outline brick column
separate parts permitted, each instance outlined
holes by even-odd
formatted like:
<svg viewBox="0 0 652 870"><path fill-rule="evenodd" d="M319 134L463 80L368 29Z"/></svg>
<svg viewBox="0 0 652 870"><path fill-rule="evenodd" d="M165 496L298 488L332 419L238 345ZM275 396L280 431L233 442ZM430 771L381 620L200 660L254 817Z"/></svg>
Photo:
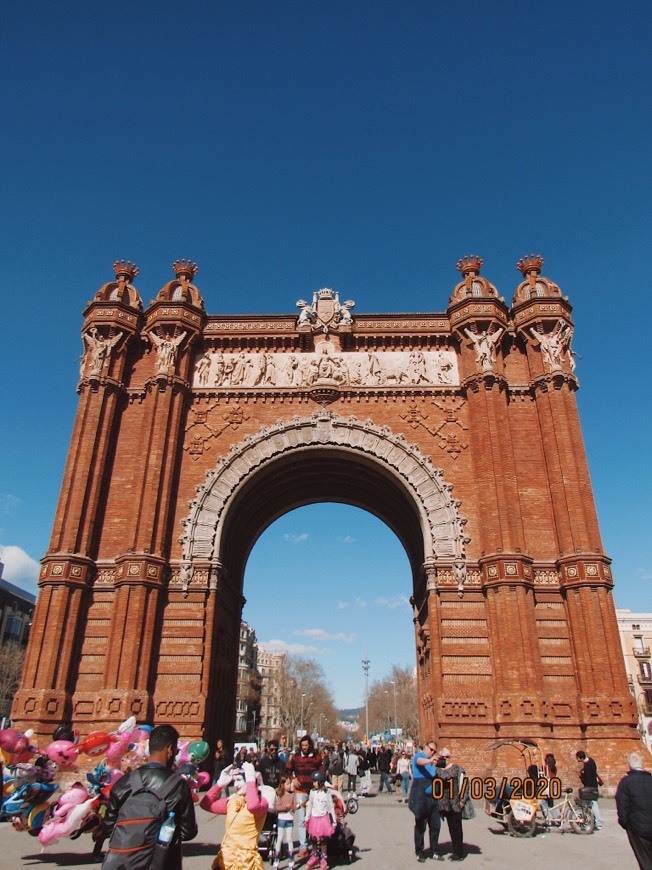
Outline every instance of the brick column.
<svg viewBox="0 0 652 870"><path fill-rule="evenodd" d="M153 683L154 663L158 656L166 603L170 597L167 587L171 569L169 562L174 533L171 526L175 508L187 406L189 400L193 342L201 332L205 318L201 296L189 282L198 269L185 261L177 261L174 266L178 279L166 284L145 314L143 337L150 347L148 355L140 359L137 370L144 379L139 413L141 420L139 442L142 446L142 463L133 469L132 488L134 495L132 515L135 519L123 551L116 559L116 575L110 634L111 653L107 658L103 676L104 688L100 694L100 714L116 721L132 715L154 717Z"/></svg>
<svg viewBox="0 0 652 870"><path fill-rule="evenodd" d="M125 369L128 345L140 325L142 306L137 292L130 283L138 272L137 267L123 261L115 264L116 280L103 286L84 312L83 338L85 351L81 364L79 390L80 398L49 549L44 559L39 581L40 591L34 616L21 687L14 701L13 714L17 721L28 721L37 733L50 733L54 724L74 717L73 693L79 649L84 636L88 593L94 578L98 533L103 521L103 509L112 467L115 434L125 399Z"/></svg>

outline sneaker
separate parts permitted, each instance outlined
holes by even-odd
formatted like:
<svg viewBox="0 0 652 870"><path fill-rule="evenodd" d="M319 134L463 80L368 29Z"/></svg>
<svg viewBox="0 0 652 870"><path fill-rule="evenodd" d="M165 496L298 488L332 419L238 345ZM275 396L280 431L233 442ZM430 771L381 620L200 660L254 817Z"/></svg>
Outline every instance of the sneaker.
<svg viewBox="0 0 652 870"><path fill-rule="evenodd" d="M425 863L427 859L425 855L420 853L415 856L419 864L420 863Z"/></svg>
<svg viewBox="0 0 652 870"><path fill-rule="evenodd" d="M323 856L320 862L320 870L328 870L328 862L326 858L324 857Z"/></svg>
<svg viewBox="0 0 652 870"><path fill-rule="evenodd" d="M295 864L294 866L294 861L291 857L288 862L288 866L287 870L294 870Z"/></svg>
<svg viewBox="0 0 652 870"><path fill-rule="evenodd" d="M320 859L318 855L312 854L308 860L306 866L308 870L313 870L318 867L320 863Z"/></svg>
<svg viewBox="0 0 652 870"><path fill-rule="evenodd" d="M301 847L298 853L298 859L302 859L308 857L309 853L309 849L306 847Z"/></svg>

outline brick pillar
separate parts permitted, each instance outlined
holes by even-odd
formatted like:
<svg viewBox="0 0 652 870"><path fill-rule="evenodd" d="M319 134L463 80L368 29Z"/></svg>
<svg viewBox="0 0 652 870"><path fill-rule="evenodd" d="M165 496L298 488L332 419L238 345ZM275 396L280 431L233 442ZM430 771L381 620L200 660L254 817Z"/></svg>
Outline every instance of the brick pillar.
<svg viewBox="0 0 652 870"><path fill-rule="evenodd" d="M468 405L471 456L480 517L492 517L490 522L480 522L473 532L473 542L478 552L483 586L486 591L486 616L489 635L494 640L491 655L493 677L487 697L479 698L493 714L500 728L542 721L541 693L542 675L538 651L534 603L532 557L525 552L525 537L520 506L515 445L520 433L512 433L509 410L509 389L505 360L513 340L508 331L509 325L507 309L493 287L473 273L470 292L480 295L467 296L464 282L455 289L449 311L454 330L460 342L460 371ZM503 656L494 639L509 637L510 656ZM469 260L458 266L464 275L469 266Z"/></svg>
<svg viewBox="0 0 652 870"><path fill-rule="evenodd" d="M150 347L147 357L141 359L138 371L147 375L143 388L143 400L139 410L141 421L139 442L142 446L142 463L133 469L134 502L132 511L135 521L124 551L116 559L116 575L110 634L111 655L107 656L98 713L102 716L116 721L132 715L154 719L153 681L166 604L170 596L167 586L171 568L169 562L174 532L172 526L181 461L187 403L189 398L193 342L200 333L205 319L201 297L188 280L197 270L183 260L174 264L178 280L170 282L160 291L156 300L145 313L143 337Z"/></svg>
<svg viewBox="0 0 652 870"><path fill-rule="evenodd" d="M540 278L535 268L533 281L546 281L548 296L531 298L513 306L518 338L524 343L541 436L558 553L556 567L559 572L571 643L576 682L574 698L568 700L577 710L580 728L587 736L597 730L608 736L626 736L637 719L627 682L611 592L613 585L609 560L603 551L574 393L578 386L573 370L570 342L572 326L568 301L550 281Z"/></svg>
<svg viewBox="0 0 652 870"><path fill-rule="evenodd" d="M79 388L80 398L49 549L44 559L39 581L41 589L34 615L21 686L14 703L13 714L17 721L28 721L37 733L50 733L54 724L74 717L73 693L79 652L84 633L89 591L94 577L98 532L103 520L103 508L113 460L116 431L124 402L127 348L140 324L142 306L136 290L129 284L139 270L123 261L114 265L117 280L103 286L84 312L83 338L85 350L81 365Z"/></svg>

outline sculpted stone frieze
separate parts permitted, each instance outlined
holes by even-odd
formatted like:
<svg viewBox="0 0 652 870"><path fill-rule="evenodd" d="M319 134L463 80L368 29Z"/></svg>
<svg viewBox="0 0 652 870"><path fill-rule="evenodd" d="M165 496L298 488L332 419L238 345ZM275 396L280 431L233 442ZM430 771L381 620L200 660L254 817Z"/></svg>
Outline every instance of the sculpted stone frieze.
<svg viewBox="0 0 652 870"><path fill-rule="evenodd" d="M269 387L306 388L322 384L346 386L456 386L460 384L456 353L450 350L379 352L336 352L330 343L323 343L315 353L223 353L219 351L208 351L197 358L194 366L193 389L208 389L236 387L261 388Z"/></svg>

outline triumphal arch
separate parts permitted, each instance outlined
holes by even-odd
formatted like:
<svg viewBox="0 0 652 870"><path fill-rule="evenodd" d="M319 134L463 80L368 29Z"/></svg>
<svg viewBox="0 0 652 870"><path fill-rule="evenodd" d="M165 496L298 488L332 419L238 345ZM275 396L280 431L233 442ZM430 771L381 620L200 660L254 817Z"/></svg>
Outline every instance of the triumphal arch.
<svg viewBox="0 0 652 870"><path fill-rule="evenodd" d="M283 315L208 315L195 280L197 265L183 259L174 263L174 276L145 310L134 282L138 269L128 261L115 263L115 279L101 287L84 311L79 405L49 550L41 562L40 589L21 688L14 703L14 718L44 734L70 718L81 731L113 727L132 714L140 720L173 721L186 736L228 739L233 732L238 642L245 562L259 534L289 509L323 500L347 503L372 511L396 533L410 559L421 734L434 734L472 758L496 737L537 737L561 756L598 746L603 766L621 761L637 739L635 709L627 685L614 608L610 559L603 552L577 411L571 306L556 284L541 274L542 258L531 255L519 260L520 279L510 306L481 272L482 259L469 255L456 264L461 276L443 313L366 314L331 289L317 289Z"/></svg>

